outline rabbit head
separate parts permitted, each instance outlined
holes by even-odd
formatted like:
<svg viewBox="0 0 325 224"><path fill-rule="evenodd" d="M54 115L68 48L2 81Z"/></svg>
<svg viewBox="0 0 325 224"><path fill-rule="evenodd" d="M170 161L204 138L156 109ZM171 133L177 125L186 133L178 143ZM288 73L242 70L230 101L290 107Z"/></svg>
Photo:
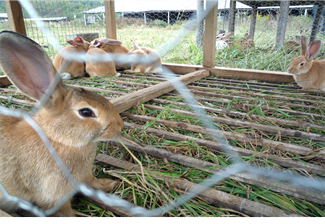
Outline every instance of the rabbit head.
<svg viewBox="0 0 325 224"><path fill-rule="evenodd" d="M67 44L68 43L72 46L81 50L82 51L87 51L89 47L89 42L84 40L80 37L75 37L77 38L67 40Z"/></svg>
<svg viewBox="0 0 325 224"><path fill-rule="evenodd" d="M297 75L305 74L306 73L311 69L312 65L312 61L315 56L319 53L321 45L321 41L318 40L312 43L311 43L309 47L307 45L307 41L306 37L303 36L300 38L295 39L301 44L301 55L292 61L287 71L292 74Z"/></svg>

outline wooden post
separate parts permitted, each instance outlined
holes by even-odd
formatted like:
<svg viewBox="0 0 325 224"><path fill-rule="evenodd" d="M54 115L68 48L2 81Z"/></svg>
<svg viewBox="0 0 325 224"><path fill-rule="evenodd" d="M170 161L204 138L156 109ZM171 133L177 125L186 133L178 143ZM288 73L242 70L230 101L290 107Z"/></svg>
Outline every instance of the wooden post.
<svg viewBox="0 0 325 224"><path fill-rule="evenodd" d="M249 33L252 37L252 39L254 39L255 29L256 23L257 11L257 7L255 6L253 7L252 8L251 18L250 25L250 29Z"/></svg>
<svg viewBox="0 0 325 224"><path fill-rule="evenodd" d="M290 1L281 1L280 6L279 14L278 19L277 33L276 40L275 49L278 49L282 47L284 42L286 30L287 21L289 13L289 11Z"/></svg>
<svg viewBox="0 0 325 224"><path fill-rule="evenodd" d="M216 1L206 1L206 12L208 13L206 16L205 22L205 26L203 54L203 67L207 67L209 68L214 67L215 63L216 43L217 24L218 8L218 1L214 0Z"/></svg>
<svg viewBox="0 0 325 224"><path fill-rule="evenodd" d="M6 0L5 3L9 24L10 30L21 34L27 36L23 18L22 8L19 2L20 1L10 1Z"/></svg>
<svg viewBox="0 0 325 224"><path fill-rule="evenodd" d="M117 39L116 31L116 27L115 12L114 1L108 0L106 0L105 3L105 13L106 29L107 37L113 39Z"/></svg>
<svg viewBox="0 0 325 224"><path fill-rule="evenodd" d="M235 21L236 5L236 1L234 0L230 0L229 16L228 32L234 32L235 30Z"/></svg>
<svg viewBox="0 0 325 224"><path fill-rule="evenodd" d="M314 42L316 38L316 36L318 32L319 25L321 21L323 10L324 5L321 4L317 6L317 8L315 18L314 20L312 29L310 39L310 43Z"/></svg>

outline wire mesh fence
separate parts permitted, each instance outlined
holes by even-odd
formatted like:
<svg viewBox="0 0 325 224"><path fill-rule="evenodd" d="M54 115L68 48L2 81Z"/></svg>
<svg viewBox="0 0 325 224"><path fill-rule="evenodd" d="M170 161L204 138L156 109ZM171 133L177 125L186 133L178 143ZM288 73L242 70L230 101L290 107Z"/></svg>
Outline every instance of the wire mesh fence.
<svg viewBox="0 0 325 224"><path fill-rule="evenodd" d="M50 215L68 201L76 192L80 192L89 197L103 202L107 205L120 208L132 216L157 216L165 214L179 206L186 207L186 202L191 198L200 194L208 188L227 178L246 174L266 179L264 185L261 182L258 186L268 189L280 186L278 192L285 191L281 188L284 183L292 184L292 188L308 189L311 193L304 198L319 198L322 202L324 197L323 193L324 187L322 168L323 164L320 162L319 172L312 177L307 177L300 174L292 174L266 169L261 169L245 163L239 155L242 155L222 138L220 133L205 114L200 105L185 86L181 82L173 80L174 75L165 70L165 78L172 81L175 88L200 119L202 124L210 131L209 136L213 142L219 142L221 150L231 157L231 162L226 169L215 172L213 176L200 183L193 191L189 191L181 197L158 209L138 207L131 203L112 194L107 194L89 188L83 184L78 184L64 166L48 141L47 137L30 117L37 109L28 114L1 108L1 114L23 118L27 122L35 129L69 180L74 185L74 189L53 208L44 211L30 202L9 195L1 184L1 190L5 199L14 203L38 216ZM195 47L195 28L198 23L192 21L197 17L194 12L200 1L194 1L194 9L169 12L162 10L162 12L120 12L116 4L116 17L118 32L118 39L123 41L126 46L130 47L132 42L136 42L143 46L147 46L157 49L165 62L178 62L179 55L175 55L175 51L180 51L184 49L185 53L180 54L186 57L184 47L191 49L190 55L197 57L197 61L183 62L189 64L202 64L202 59L197 56L203 53ZM67 1L32 1L32 6L41 17L36 15L31 9L29 3L25 1L21 1L24 11L25 24L27 32L27 36L39 43L45 50L52 60L59 49L50 39L54 37L57 42L64 46L65 40L82 34L95 34L90 38L106 37L106 28L103 7L100 2L93 1L89 2ZM277 7L268 7L258 12L257 27L254 40L256 50L265 54L269 53L269 57L263 62L244 63L244 68L251 66L258 69L273 68L269 64L284 59L278 56L284 52L270 53L275 41L276 17ZM289 31L286 38L291 39L296 34L308 36L310 32L312 21L312 12L313 6L307 5L296 8L291 8L290 13L294 14L288 22ZM228 48L217 51L216 62L226 67L230 56L234 62L241 57L248 58L260 56L252 55L252 51ZM235 41L249 31L249 8L237 9L235 31ZM219 2L219 12L218 29L227 30L228 23L229 7L227 1ZM61 7L76 9L80 3L85 3L86 7L78 11L71 10L68 14L53 13ZM319 155L323 155L323 140L319 140L315 145ZM173 36L175 41L174 45L162 45ZM45 20L36 19L42 17L42 13L49 16L49 12L54 12ZM85 55L71 55L75 58L79 57L84 59ZM111 59L118 56L108 54L107 58ZM218 60L223 57L227 57L223 63ZM277 215L295 215L284 212ZM280 70L287 67L286 63L279 69L273 70ZM205 11L205 16L209 10L208 6ZM147 186L156 184L151 181ZM141 170L142 175L149 174ZM95 57L96 61L104 59ZM40 101L47 102L46 97ZM236 63L233 67L241 67ZM324 204L319 202L321 209ZM50 30L50 36L45 32ZM143 8L149 7L144 3ZM179 1L184 5L186 1ZM320 104L320 111L324 104ZM310 170L317 170L313 166ZM323 120L322 113L319 119ZM133 60L124 58L121 60ZM224 9L220 8L224 4ZM178 210L181 214L183 210ZM268 181L272 183L265 184ZM182 215L186 216L186 212Z"/></svg>

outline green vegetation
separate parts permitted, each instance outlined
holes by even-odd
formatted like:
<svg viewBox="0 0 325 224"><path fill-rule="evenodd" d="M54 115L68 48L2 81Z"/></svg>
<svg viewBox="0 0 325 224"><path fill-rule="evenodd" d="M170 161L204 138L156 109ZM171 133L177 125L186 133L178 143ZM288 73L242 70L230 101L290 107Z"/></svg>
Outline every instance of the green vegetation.
<svg viewBox="0 0 325 224"><path fill-rule="evenodd" d="M250 81L229 80L209 77L209 79L200 81L190 87L203 87L195 95L200 105L215 109L222 109L243 114L234 116L226 113L218 113L211 110L206 113L211 116L249 122L313 134L325 135L325 130L312 127L305 127L278 123L279 120L293 121L321 126L325 126L324 94L319 92L303 92L293 83L282 85ZM191 108L176 103L186 103L175 90L160 97L165 103L151 101L147 104L162 107L161 109L150 109L144 104L131 108L127 112L152 118L155 121L141 121L137 119L124 117L124 121L144 126L147 130L124 129L120 137L128 140L214 164L221 168L233 165L230 156L222 152L197 144L194 140L178 141L150 133L149 128L192 137L202 140L213 141L209 134L186 130L181 127L172 127L158 122L156 118L187 124L202 126L201 122L194 116L177 113L171 110L176 109L192 112ZM325 148L324 142L300 137L276 134L247 126L239 126L214 122L219 129L230 134L243 134L257 139L261 138L271 141L270 145L258 145L255 140L245 142L229 138L228 144L238 149L251 151L253 155L241 155L240 158L247 163L255 166L317 179L324 178L324 174L315 174L312 169L304 169L294 166L279 164L277 161L260 156L264 153L279 159L317 166L324 166L324 159L316 158ZM247 68L264 70L285 71L293 58L297 56L298 52L286 53L285 49L273 51L275 39L276 21L259 16L255 38L255 48L251 51L240 51L236 49L228 49L216 53L216 65L235 68ZM130 202L148 209L158 208L174 200L185 192L173 186L173 182L163 181L146 174L130 170L104 168L99 165L93 165L97 178L108 177L121 181L114 194ZM325 216L325 206L274 191L274 186L263 188L229 178L211 187L217 190L302 216ZM136 164L140 163L145 168L149 168L162 175L175 178L180 177L197 184L211 176L209 169L201 169L170 161L147 154L133 151L121 146L114 146L105 142L100 142L97 149L99 153L109 155L121 160ZM178 32L184 22L173 25L167 25L160 22L149 22L145 25L141 19L117 18L117 36L128 48L135 42L141 46L146 46L157 49ZM89 84L71 81L66 83L80 86L97 88L97 93L106 97L115 98L124 93L130 93L142 88L137 83L153 85L152 81L163 81L154 75L132 74L124 74L119 78L88 78ZM245 216L247 215L224 206L215 205L200 197L197 197L177 208L163 215L170 217L208 217ZM203 50L195 47L195 35L194 31L173 50L163 57L163 62L202 65ZM100 37L106 36L102 20L91 26L83 26L83 20L78 20L60 24L49 24L50 28L61 43L65 42L66 34L89 32L98 32ZM294 40L295 35L309 35L311 24L311 17L289 17L286 40ZM75 197L72 208L86 216L115 216L114 214L85 199ZM275 148L272 143L277 141L294 146L308 147L314 152L307 155L297 154ZM236 37L241 37L248 31L249 21L238 19L236 29ZM31 23L28 29L29 36L43 44L48 44ZM1 99L1 106L29 110L30 107L23 106ZM18 93L1 92L1 95L19 99L29 100ZM52 59L55 54L48 45L47 51ZM325 52L323 48L317 59L324 59ZM222 20L218 25L218 29L224 29ZM101 90L112 90L120 93L105 92ZM115 81L124 81L130 84L119 83ZM258 119L248 115L259 115ZM263 118L274 118L274 120L267 120ZM320 34L317 38L325 39ZM76 26L80 29L72 28Z"/></svg>

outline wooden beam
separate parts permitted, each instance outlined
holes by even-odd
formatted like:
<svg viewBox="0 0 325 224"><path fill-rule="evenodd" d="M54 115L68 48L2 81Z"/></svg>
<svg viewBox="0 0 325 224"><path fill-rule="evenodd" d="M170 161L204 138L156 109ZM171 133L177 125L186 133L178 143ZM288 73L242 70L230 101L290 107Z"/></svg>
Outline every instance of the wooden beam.
<svg viewBox="0 0 325 224"><path fill-rule="evenodd" d="M230 0L229 16L228 32L235 32L235 21L236 5L236 1L234 0Z"/></svg>
<svg viewBox="0 0 325 224"><path fill-rule="evenodd" d="M318 29L322 27L319 27L319 25L321 21L323 10L324 5L320 4L321 5L317 5L317 8L315 18L313 22L313 25L310 38L310 43L314 42L316 38L317 32L318 34Z"/></svg>
<svg viewBox="0 0 325 224"><path fill-rule="evenodd" d="M280 6L279 14L278 19L277 33L276 40L275 49L278 49L282 47L284 42L286 30L287 23L289 12L290 1L281 1Z"/></svg>
<svg viewBox="0 0 325 224"><path fill-rule="evenodd" d="M206 67L210 68L214 66L215 64L216 43L217 22L218 10L218 2L216 1L206 1L206 9L208 13L206 17L205 24L204 44L203 61L203 66Z"/></svg>
<svg viewBox="0 0 325 224"><path fill-rule="evenodd" d="M111 100L110 102L114 105L118 112L119 113L123 112L133 107L148 101L169 92L174 90L175 88L172 83L173 82L167 81L160 84L158 84L148 88L142 89L138 91L128 94L126 94L120 97ZM181 81L186 85L190 83L207 77L210 73L205 70L201 70L203 71L196 71L192 73L176 78L176 80Z"/></svg>
<svg viewBox="0 0 325 224"><path fill-rule="evenodd" d="M0 76L0 87L5 87L11 85L12 85L12 84L8 78L7 76Z"/></svg>
<svg viewBox="0 0 325 224"><path fill-rule="evenodd" d="M0 217L12 217L12 216L1 210L0 211Z"/></svg>
<svg viewBox="0 0 325 224"><path fill-rule="evenodd" d="M257 7L252 7L251 19L250 24L250 29L249 33L252 37L253 40L254 38L256 23L257 11Z"/></svg>
<svg viewBox="0 0 325 224"><path fill-rule="evenodd" d="M10 1L6 0L5 3L9 24L10 30L21 34L27 36L25 27L23 17L22 9L20 4L19 1Z"/></svg>
<svg viewBox="0 0 325 224"><path fill-rule="evenodd" d="M175 64L169 63L165 63L162 65L171 71L177 74L184 74L204 69L210 71L212 76L216 76L247 80L256 80L268 82L279 83L289 83L294 82L293 76L285 72L269 71L262 70L242 69L232 68L220 67L206 68L202 66L190 65Z"/></svg>
<svg viewBox="0 0 325 224"><path fill-rule="evenodd" d="M114 1L109 0L105 0L105 13L106 29L107 37L113 39L117 39L116 30L115 10Z"/></svg>

